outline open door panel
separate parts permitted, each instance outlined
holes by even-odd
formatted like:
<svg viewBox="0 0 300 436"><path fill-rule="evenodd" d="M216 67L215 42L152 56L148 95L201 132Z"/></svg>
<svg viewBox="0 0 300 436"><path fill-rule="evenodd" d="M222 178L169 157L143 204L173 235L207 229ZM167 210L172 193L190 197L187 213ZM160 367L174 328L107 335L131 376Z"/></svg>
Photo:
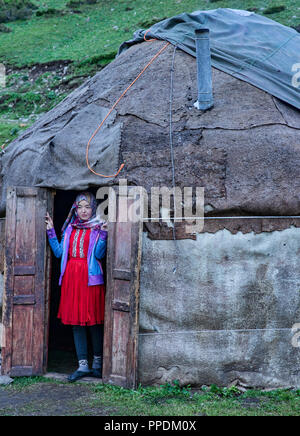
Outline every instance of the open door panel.
<svg viewBox="0 0 300 436"><path fill-rule="evenodd" d="M2 350L2 362L1 373L13 376L23 376L40 375L45 372L47 361L48 315L50 257L46 239L45 215L47 210L52 216L54 192L44 188L26 187L8 187L7 192L7 199L5 235L5 281L3 310L4 342Z"/></svg>
<svg viewBox="0 0 300 436"><path fill-rule="evenodd" d="M123 196L115 189L114 194L109 196L109 201L116 201L116 221L109 223L107 262L107 276L104 345L103 378L104 383L110 383L129 388L135 388L137 381L138 335L139 325L139 278L141 257L142 223L141 219L135 222L131 219L130 210L137 206L137 200L136 194L138 187L128 187L128 193ZM128 215L129 219L125 222L123 218Z"/></svg>

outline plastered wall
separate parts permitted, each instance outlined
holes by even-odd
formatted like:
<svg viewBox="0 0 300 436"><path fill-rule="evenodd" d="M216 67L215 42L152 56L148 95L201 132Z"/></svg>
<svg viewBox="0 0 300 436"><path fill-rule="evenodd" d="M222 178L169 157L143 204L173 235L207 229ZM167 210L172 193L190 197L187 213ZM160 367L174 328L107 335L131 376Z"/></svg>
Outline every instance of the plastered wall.
<svg viewBox="0 0 300 436"><path fill-rule="evenodd" d="M237 378L250 386L300 386L300 348L293 346L293 326L300 321L300 230L294 227L280 231L244 234L240 232L233 234L226 229L211 233L199 233L196 240L166 241L150 240L144 232L140 293L139 378L142 383L159 383L179 379L181 383L198 385L214 383L224 386Z"/></svg>

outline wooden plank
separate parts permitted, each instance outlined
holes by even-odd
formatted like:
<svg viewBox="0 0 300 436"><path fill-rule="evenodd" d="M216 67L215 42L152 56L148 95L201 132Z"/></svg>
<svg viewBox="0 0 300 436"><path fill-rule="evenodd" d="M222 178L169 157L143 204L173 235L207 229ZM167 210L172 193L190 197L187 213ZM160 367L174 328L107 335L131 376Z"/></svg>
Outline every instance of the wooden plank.
<svg viewBox="0 0 300 436"><path fill-rule="evenodd" d="M36 302L35 296L33 295L18 295L13 297L13 304L16 305L34 305Z"/></svg>
<svg viewBox="0 0 300 436"><path fill-rule="evenodd" d="M112 351L112 367L111 371L112 375L124 378L124 382L127 381L127 358L128 348L127 346L129 338L130 332L130 318L129 314L122 311L117 311L119 312L114 312L113 321ZM125 386L128 384L126 382Z"/></svg>
<svg viewBox="0 0 300 436"><path fill-rule="evenodd" d="M47 241L45 221L45 217L49 202L49 192L45 189L39 188L36 200L35 219L36 223L35 227L36 241L38 241L36 247L35 264L36 268L35 281L35 287L36 307L34 320L33 339L34 344L33 351L33 373L37 375L43 374L45 366L44 357L44 348L48 346L45 342L45 330L47 327L47 317L45 311L45 306L47 285L45 280L46 278Z"/></svg>
<svg viewBox="0 0 300 436"><path fill-rule="evenodd" d="M24 366L13 366L11 369L10 374L12 377L25 376L30 376L34 375L33 373L32 366L27 366L27 367L23 365Z"/></svg>
<svg viewBox="0 0 300 436"><path fill-rule="evenodd" d="M53 201L53 195L45 188L10 187L7 192L5 270L5 283L3 321L5 329L5 347L2 351L2 374L19 375L41 375L45 369L47 354L47 344L48 314L45 310L45 305L49 298L46 294L49 290L48 282L46 283L48 261L45 219L46 212Z"/></svg>
<svg viewBox="0 0 300 436"><path fill-rule="evenodd" d="M5 218L0 218L0 273L3 273L4 271L4 261L5 243Z"/></svg>
<svg viewBox="0 0 300 436"><path fill-rule="evenodd" d="M25 276L17 276L15 274L14 281L14 298L18 295L30 295L34 294L34 276L29 275L29 276L23 275Z"/></svg>
<svg viewBox="0 0 300 436"><path fill-rule="evenodd" d="M17 186L16 185L15 190L17 197L36 197L38 193L37 189L33 187L27 187Z"/></svg>
<svg viewBox="0 0 300 436"><path fill-rule="evenodd" d="M35 266L33 265L15 265L14 270L14 275L17 276L34 275L35 275Z"/></svg>
<svg viewBox="0 0 300 436"><path fill-rule="evenodd" d="M12 367L17 366L26 366L24 367L32 366L33 352L33 332L34 310L34 306L25 306L17 305L13 307L12 348Z"/></svg>
<svg viewBox="0 0 300 436"><path fill-rule="evenodd" d="M119 301L114 300L112 304L112 309L114 310L126 312L130 312L130 307L129 303L125 302Z"/></svg>
<svg viewBox="0 0 300 436"><path fill-rule="evenodd" d="M103 365L103 382L132 388L136 387L137 379L138 326L139 288L139 276L141 252L142 221L135 222L131 221L122 222L127 214L124 208L130 209L135 197L131 196L122 196L123 211L119 209L118 193L117 191L117 222L109 224L107 262L107 282L105 316L104 352Z"/></svg>
<svg viewBox="0 0 300 436"><path fill-rule="evenodd" d="M35 265L37 249L36 230L36 215L38 207L37 196L20 196L20 198L16 192L16 231L15 236L17 243L15 247L14 260L14 265L22 268L29 266Z"/></svg>
<svg viewBox="0 0 300 436"><path fill-rule="evenodd" d="M45 277L45 299L44 304L45 308L44 333L44 340L43 363L43 373L47 373L48 355L49 331L50 307L51 285L52 263L52 252L49 244L46 244L47 248L46 248L45 271L46 272ZM47 190L47 210L52 218L53 217L54 209L54 198L56 194L56 190Z"/></svg>
<svg viewBox="0 0 300 436"><path fill-rule="evenodd" d="M131 281L132 277L132 275L131 271L119 269L114 269L113 271L113 275L114 279L117 279Z"/></svg>
<svg viewBox="0 0 300 436"><path fill-rule="evenodd" d="M3 317L2 321L5 328L5 338L4 340L5 346L2 350L2 358L1 373L5 375L10 373L12 365L12 324L13 308L14 274L13 275L14 265L13 261L15 250L16 214L16 193L14 187L7 187L6 215L5 238L5 248L4 271L4 283L3 306Z"/></svg>

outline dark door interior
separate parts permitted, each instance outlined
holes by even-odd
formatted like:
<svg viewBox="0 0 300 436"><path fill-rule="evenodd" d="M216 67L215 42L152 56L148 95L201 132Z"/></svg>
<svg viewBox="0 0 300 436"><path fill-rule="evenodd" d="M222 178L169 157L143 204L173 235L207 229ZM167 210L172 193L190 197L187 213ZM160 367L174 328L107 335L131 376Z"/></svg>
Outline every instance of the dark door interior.
<svg viewBox="0 0 300 436"><path fill-rule="evenodd" d="M60 263L61 259L57 259L52 253L52 260L51 284L50 303L49 326L48 366L48 372L69 373L73 371L77 368L78 364L73 340L72 327L68 325L63 325L57 316L60 298L60 286L58 285L60 273ZM70 191L65 191L57 190L54 199L54 214L53 221L57 237L60 242L61 234L61 229L65 221L73 203L79 192L74 190ZM106 258L101 261L104 270L104 274L106 278ZM89 191L96 195L97 188L90 188Z"/></svg>

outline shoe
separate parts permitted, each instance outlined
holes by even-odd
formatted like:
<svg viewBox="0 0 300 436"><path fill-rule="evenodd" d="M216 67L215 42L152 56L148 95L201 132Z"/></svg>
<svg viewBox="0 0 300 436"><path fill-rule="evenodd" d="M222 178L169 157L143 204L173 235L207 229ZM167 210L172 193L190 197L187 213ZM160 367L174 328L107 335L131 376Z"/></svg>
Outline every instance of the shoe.
<svg viewBox="0 0 300 436"><path fill-rule="evenodd" d="M87 376L91 376L91 371L85 372L87 371L81 371L77 370L67 378L69 382L74 382L82 378Z"/></svg>
<svg viewBox="0 0 300 436"><path fill-rule="evenodd" d="M102 368L100 369L92 369L92 373L89 375L92 377L98 378L102 378Z"/></svg>

